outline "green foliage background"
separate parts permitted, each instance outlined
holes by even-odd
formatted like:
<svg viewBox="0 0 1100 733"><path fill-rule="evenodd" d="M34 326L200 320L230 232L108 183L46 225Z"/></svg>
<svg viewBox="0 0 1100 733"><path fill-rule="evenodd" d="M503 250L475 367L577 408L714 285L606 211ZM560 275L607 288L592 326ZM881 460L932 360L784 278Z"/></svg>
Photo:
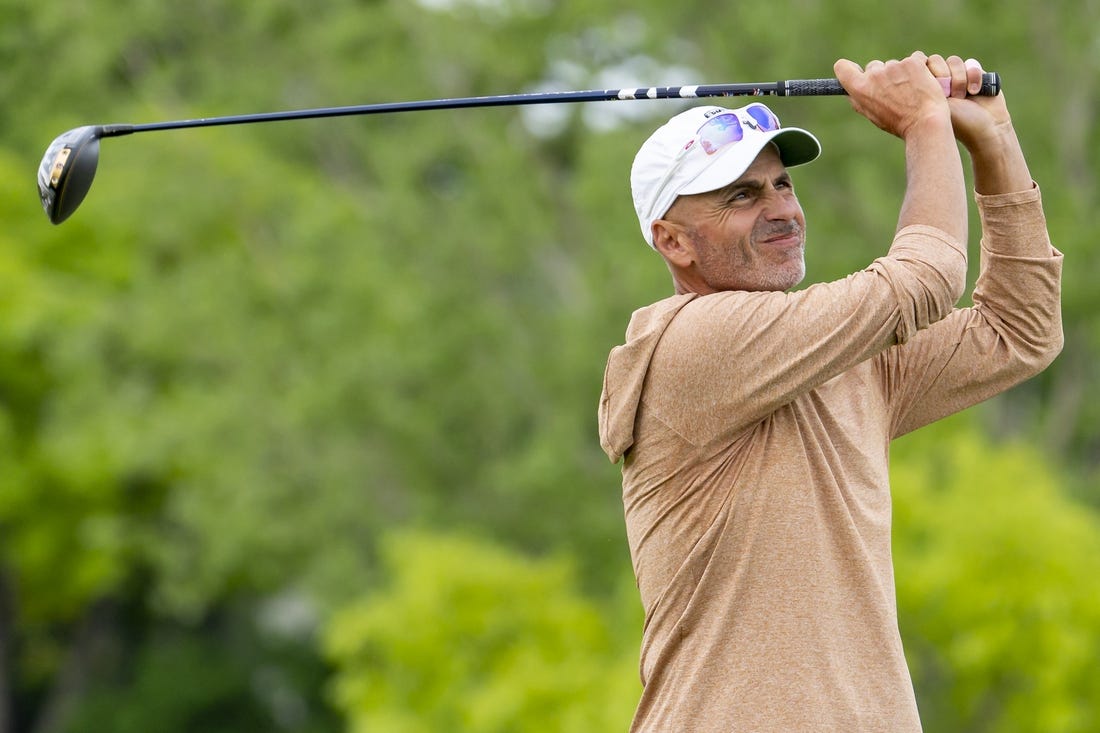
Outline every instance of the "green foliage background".
<svg viewBox="0 0 1100 733"><path fill-rule="evenodd" d="M897 580L902 626L927 731L1092 731L1100 715L1093 661L1100 656L1100 526L1100 319L1100 248L1096 243L1100 14L1097 2L884 4L796 1L759 4L514 0L336 0L319 4L84 0L61 7L0 0L0 522L0 733L102 730L471 731L625 730L638 693L636 659L641 622L622 525L618 472L597 446L594 414L604 362L633 309L669 293L667 272L638 236L626 176L637 144L679 105L647 102L423 113L157 133L103 142L99 174L87 201L65 225L51 228L38 206L32 181L43 150L58 133L81 124L150 121L318 106L518 92L829 76L834 59L894 58L918 49L975 56L1000 73L1059 248L1066 254L1066 350L1045 374L987 404L898 442L894 457ZM839 278L886 250L904 185L901 146L852 113L843 98L769 101L785 121L815 130L826 154L795 176L810 226L809 280Z"/></svg>

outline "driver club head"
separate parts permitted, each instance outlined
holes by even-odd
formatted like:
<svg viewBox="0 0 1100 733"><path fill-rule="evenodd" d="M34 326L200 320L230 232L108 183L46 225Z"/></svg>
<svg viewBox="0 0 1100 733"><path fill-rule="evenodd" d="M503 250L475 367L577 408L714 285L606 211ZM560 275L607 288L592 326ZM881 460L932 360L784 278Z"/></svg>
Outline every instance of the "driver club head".
<svg viewBox="0 0 1100 733"><path fill-rule="evenodd" d="M76 210L87 194L95 175L99 154L99 141L102 131L101 126L83 126L68 131L57 137L46 150L38 171L38 185L41 202L50 222L56 225L64 221Z"/></svg>

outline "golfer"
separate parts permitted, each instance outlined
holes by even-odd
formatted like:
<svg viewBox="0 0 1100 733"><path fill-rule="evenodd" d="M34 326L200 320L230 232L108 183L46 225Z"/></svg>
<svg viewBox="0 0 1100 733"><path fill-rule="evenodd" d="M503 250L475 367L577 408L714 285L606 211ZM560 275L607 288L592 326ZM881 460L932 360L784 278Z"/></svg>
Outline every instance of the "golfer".
<svg viewBox="0 0 1100 733"><path fill-rule="evenodd" d="M652 733L868 732L911 733L922 728L898 629L892 561L888 455L890 440L997 394L1043 370L1061 350L1060 255L1049 241L1040 199L1014 131L1004 97L974 97L983 71L977 61L917 53L905 59L859 65L842 59L833 68L859 114L904 141L906 189L894 238L885 254L844 279L787 292L803 279L806 224L788 169L817 158L820 144L808 131L785 127L759 102L734 110L705 106L676 115L641 146L631 171L632 192L643 236L666 262L676 294L633 313L623 344L610 352L599 410L600 443L612 461L622 461L625 518L633 565L645 613L640 665L643 690L631 730ZM980 272L970 308L954 307L967 285L967 194L958 142L968 151L982 228Z"/></svg>

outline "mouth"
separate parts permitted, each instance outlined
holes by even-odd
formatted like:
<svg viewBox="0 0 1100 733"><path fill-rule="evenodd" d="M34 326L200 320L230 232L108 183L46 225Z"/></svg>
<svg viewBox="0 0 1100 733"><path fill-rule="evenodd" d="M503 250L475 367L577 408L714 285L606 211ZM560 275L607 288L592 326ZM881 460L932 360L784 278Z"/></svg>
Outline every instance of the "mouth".
<svg viewBox="0 0 1100 733"><path fill-rule="evenodd" d="M761 244L768 247L785 248L790 247L801 246L803 241L801 230L795 230L774 234L771 236L761 240Z"/></svg>

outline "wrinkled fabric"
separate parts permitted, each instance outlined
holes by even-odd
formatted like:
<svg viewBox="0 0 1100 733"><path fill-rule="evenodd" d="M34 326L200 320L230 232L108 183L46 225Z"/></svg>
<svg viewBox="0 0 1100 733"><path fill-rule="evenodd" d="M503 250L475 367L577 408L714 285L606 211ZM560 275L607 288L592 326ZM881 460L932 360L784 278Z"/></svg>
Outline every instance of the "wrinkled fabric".
<svg viewBox="0 0 1100 733"><path fill-rule="evenodd" d="M643 691L631 731L708 733L813 731L911 733L922 728L898 629L890 542L891 520L888 456L891 439L999 393L1042 370L1061 348L1060 291L1061 254L1050 245L1037 187L1025 193L976 197L983 221L982 262L971 309L954 307L966 286L966 247L935 228L914 225L898 232L888 254L843 280L818 284L796 292L724 292L705 296L677 295L635 312L624 343L609 354L599 409L600 443L612 462L622 460L624 510L631 556L645 615L640 664Z"/></svg>

